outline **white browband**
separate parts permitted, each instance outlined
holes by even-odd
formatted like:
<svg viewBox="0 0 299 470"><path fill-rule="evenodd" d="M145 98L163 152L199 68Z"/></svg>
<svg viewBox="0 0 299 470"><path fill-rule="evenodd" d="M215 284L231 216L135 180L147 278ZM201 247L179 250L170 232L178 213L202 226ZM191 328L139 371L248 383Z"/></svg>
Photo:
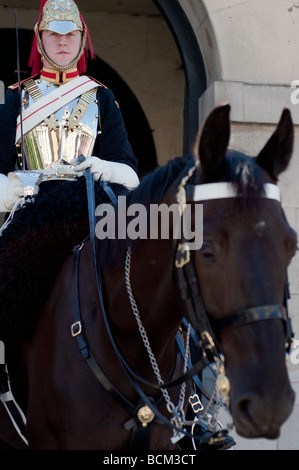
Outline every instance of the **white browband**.
<svg viewBox="0 0 299 470"><path fill-rule="evenodd" d="M229 198L233 198L237 197L237 192L236 187L233 183L223 182L218 182L216 183L211 183L193 186L193 201L201 201L219 199ZM267 182L264 186L265 190L263 197L276 200L281 203L281 196L279 188L275 185Z"/></svg>

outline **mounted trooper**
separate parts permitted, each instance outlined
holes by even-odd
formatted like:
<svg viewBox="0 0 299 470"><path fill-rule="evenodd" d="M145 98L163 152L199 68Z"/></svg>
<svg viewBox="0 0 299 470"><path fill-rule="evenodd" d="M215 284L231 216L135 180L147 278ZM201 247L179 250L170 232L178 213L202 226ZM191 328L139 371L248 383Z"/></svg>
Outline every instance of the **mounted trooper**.
<svg viewBox="0 0 299 470"><path fill-rule="evenodd" d="M19 174L15 172L17 164L22 167L20 159L23 154L23 169L36 171L39 177L36 182L74 180L89 166L95 178L123 184L130 189L138 185L137 162L128 139L121 112L112 91L99 82L84 75L86 68L88 52L94 57L88 30L83 18L73 0L42 0L39 20L35 26L35 35L29 63L32 67L32 77L22 82L22 112L19 117L19 83L9 87L6 95L5 104L0 111L0 212L10 211L24 195L24 188ZM77 163L76 158L82 154L88 159L74 168L71 163ZM35 184L35 194L40 190ZM15 144L18 152L19 162L15 148Z"/></svg>
<svg viewBox="0 0 299 470"><path fill-rule="evenodd" d="M0 212L12 211L24 205L24 197L38 194L34 203L26 205L14 214L13 223L6 226L0 239L0 339L4 339L7 349L14 349L21 336L27 332L26 315L37 316L60 267L74 245L87 235L88 224L82 215L87 216L86 203L80 201L87 193L80 177L86 168L90 168L95 180L119 183L131 189L138 185L137 162L128 139L121 112L112 91L99 82L85 75L88 52L94 56L86 24L73 0L42 0L29 62L32 67L32 76L21 83L22 101L19 94L20 83L10 86L6 94L5 105L0 107ZM203 438L197 445L197 449L226 449L234 445L233 439L226 435L211 444L212 433L204 424L198 423L196 433ZM0 364L0 398L7 397L4 405L16 412L16 406L10 393L7 372L4 364ZM185 448L194 450L189 441L183 443ZM58 223L53 214L60 207ZM19 430L25 424L21 412ZM81 154L86 158L78 164L78 158ZM50 229L54 231L46 238ZM23 109L20 114L20 101ZM71 221L65 221L66 215ZM31 317L28 321L31 328ZM38 230L34 230L38 222Z"/></svg>

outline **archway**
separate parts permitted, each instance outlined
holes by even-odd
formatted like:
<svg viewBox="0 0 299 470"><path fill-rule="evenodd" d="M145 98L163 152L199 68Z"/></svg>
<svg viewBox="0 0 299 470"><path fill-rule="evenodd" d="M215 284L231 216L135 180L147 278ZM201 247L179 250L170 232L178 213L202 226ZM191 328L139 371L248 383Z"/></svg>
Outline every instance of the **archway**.
<svg viewBox="0 0 299 470"><path fill-rule="evenodd" d="M156 167L157 163L156 152L151 130L145 115L139 103L134 94L118 74L98 57L95 61L89 61L88 65L87 74L93 77L112 89L120 105L132 147L135 154L138 159L139 169L139 176L142 176ZM27 63L33 38L33 32L29 30L19 29L20 55L21 80L27 79L30 75L30 70ZM9 54L5 60L5 68L1 70L1 75L0 79L4 82L6 88L10 85L17 82L17 63L15 54ZM12 45L16 43L16 33L14 29L7 28L5 29L0 29L0 40L2 44L10 44Z"/></svg>
<svg viewBox="0 0 299 470"><path fill-rule="evenodd" d="M205 68L202 54L196 37L193 29L183 9L178 0L152 0L160 11L172 32L181 56L185 74L186 81L184 105L184 134L183 151L185 154L191 152L198 130L199 123L198 114L198 100L207 88L207 82Z"/></svg>
<svg viewBox="0 0 299 470"><path fill-rule="evenodd" d="M129 138L131 144L135 155L138 159L139 175L142 176L152 170L157 166L156 152L151 130L145 115L137 99L132 91L115 71L103 61L99 57L94 61L90 61L87 70L87 74L95 78L111 89L114 93L117 100L120 106L125 123Z"/></svg>

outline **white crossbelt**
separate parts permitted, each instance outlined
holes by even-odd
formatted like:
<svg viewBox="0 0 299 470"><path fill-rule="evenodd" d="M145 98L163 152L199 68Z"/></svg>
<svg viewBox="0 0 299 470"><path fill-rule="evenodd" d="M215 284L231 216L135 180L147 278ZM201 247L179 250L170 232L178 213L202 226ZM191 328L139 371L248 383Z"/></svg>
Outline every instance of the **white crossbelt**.
<svg viewBox="0 0 299 470"><path fill-rule="evenodd" d="M16 132L16 144L21 140L21 127L23 127L23 131L24 135L30 131L45 119L67 104L74 100L83 94L96 87L102 86L87 76L81 76L59 87L41 98L24 111L22 117L22 121L23 125L21 126L20 115L18 118Z"/></svg>

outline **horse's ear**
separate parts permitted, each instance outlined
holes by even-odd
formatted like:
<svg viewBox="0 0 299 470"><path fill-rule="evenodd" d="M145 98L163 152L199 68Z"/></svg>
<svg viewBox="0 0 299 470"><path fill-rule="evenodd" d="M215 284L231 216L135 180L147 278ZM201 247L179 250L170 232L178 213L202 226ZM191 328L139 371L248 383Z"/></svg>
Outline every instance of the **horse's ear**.
<svg viewBox="0 0 299 470"><path fill-rule="evenodd" d="M229 121L230 105L226 104L215 108L207 118L203 126L199 139L197 152L198 152L201 165L203 172L206 178L216 173L222 164L228 145L230 136L230 125Z"/></svg>
<svg viewBox="0 0 299 470"><path fill-rule="evenodd" d="M282 113L281 117L276 129L266 144L257 157L256 162L257 160L258 165L268 172L272 179L277 180L279 174L283 172L287 167L291 158L293 150L294 132L293 123L289 109L285 108Z"/></svg>

